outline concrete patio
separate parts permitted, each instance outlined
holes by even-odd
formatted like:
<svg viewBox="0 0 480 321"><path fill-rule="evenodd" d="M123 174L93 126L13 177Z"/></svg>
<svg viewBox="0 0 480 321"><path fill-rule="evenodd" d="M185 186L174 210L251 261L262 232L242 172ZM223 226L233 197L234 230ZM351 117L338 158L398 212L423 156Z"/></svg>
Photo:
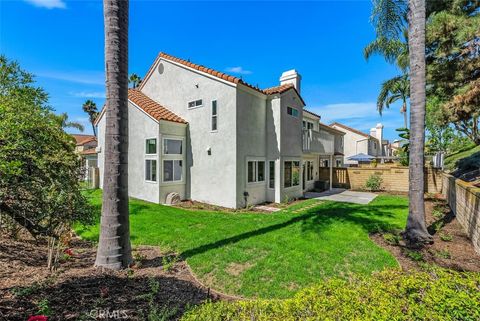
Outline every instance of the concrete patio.
<svg viewBox="0 0 480 321"><path fill-rule="evenodd" d="M352 191L344 189L338 188L333 188L333 189L319 193L315 192L306 192L304 195L305 198L310 199L326 200L331 201L352 203L359 204L369 204L372 200L376 198L377 194L368 192L364 192Z"/></svg>

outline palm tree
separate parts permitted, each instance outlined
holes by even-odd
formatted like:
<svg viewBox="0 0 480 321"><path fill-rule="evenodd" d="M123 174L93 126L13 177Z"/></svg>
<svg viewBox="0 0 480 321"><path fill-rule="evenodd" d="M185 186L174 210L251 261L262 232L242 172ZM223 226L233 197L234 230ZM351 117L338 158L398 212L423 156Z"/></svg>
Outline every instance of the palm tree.
<svg viewBox="0 0 480 321"><path fill-rule="evenodd" d="M399 100L402 102L402 106L400 110L404 117L404 128L408 128L407 115L407 101L410 95L410 85L407 73L406 75L397 76L393 78L382 83L381 90L379 95L377 99L377 108L381 116L384 108L389 108L391 104Z"/></svg>
<svg viewBox="0 0 480 321"><path fill-rule="evenodd" d="M141 81L141 79L137 74L133 73L132 73L129 78L129 83L132 83L133 88L137 88Z"/></svg>
<svg viewBox="0 0 480 321"><path fill-rule="evenodd" d="M128 112L127 108L128 90L128 16L129 4L128 0L104 0L105 50L106 80L106 114L105 153L104 176L103 197L100 234L95 266L116 270L128 267L132 261L129 227L128 196Z"/></svg>
<svg viewBox="0 0 480 321"><path fill-rule="evenodd" d="M84 126L81 123L73 121L68 121L69 117L67 113L61 113L63 114L56 115L56 117L60 125L63 129L69 128L73 128L78 130L81 132L85 131L84 130Z"/></svg>
<svg viewBox="0 0 480 321"><path fill-rule="evenodd" d="M409 13L408 17L409 25L409 50L410 72L410 119L409 172L409 213L404 237L408 244L412 246L420 246L432 241L431 235L427 231L425 219L424 190L424 156L425 134L426 92L426 72L425 49L425 35L426 11L425 0L409 0Z"/></svg>
<svg viewBox="0 0 480 321"><path fill-rule="evenodd" d="M89 116L89 120L92 126L93 132L96 137L96 129L94 125L95 120L98 115L98 112L96 104L92 100L86 100L82 107L85 113L86 112Z"/></svg>

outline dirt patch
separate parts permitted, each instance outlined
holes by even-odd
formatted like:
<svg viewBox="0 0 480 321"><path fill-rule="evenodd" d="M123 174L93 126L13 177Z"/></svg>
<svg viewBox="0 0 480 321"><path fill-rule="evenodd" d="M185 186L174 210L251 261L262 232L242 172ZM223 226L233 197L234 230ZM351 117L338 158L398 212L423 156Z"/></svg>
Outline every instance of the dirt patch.
<svg viewBox="0 0 480 321"><path fill-rule="evenodd" d="M431 264L459 271L480 271L480 256L476 253L470 240L447 205L444 199L437 195L430 195L426 200L425 204L426 210L426 220L429 232L433 237L434 243L426 246L420 250L413 250L407 248L398 233L377 233L370 235L371 239L394 255L401 266L404 270L420 269L424 264Z"/></svg>
<svg viewBox="0 0 480 321"><path fill-rule="evenodd" d="M118 272L102 271L93 267L95 259L95 248L92 244L77 239L71 242L72 257L62 259L59 268L52 274L46 268L46 259L47 251L45 243L26 240L20 242L0 237L0 320L26 320L29 316L38 314L41 310L49 312L50 316L49 320L84 320L101 319L107 315L120 315L129 320L145 320L150 313L166 317L165 320L176 320L190 307L201 303L208 299L213 300L223 299L221 295L214 293L197 282L184 261L177 261L173 254L160 252L158 248L143 246L132 251L137 262L130 270Z"/></svg>
<svg viewBox="0 0 480 321"><path fill-rule="evenodd" d="M247 270L254 266L255 265L249 262L243 263L238 263L232 262L227 266L226 271L229 274L233 276L238 276L246 270Z"/></svg>

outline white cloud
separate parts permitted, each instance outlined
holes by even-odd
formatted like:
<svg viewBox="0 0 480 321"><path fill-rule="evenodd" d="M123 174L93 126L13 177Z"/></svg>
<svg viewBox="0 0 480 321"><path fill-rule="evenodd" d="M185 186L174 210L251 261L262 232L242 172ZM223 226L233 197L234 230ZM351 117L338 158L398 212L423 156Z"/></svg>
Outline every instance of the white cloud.
<svg viewBox="0 0 480 321"><path fill-rule="evenodd" d="M66 7L66 3L62 0L24 0L27 2L37 7L41 7L49 9L54 9L56 8L61 9L65 9Z"/></svg>
<svg viewBox="0 0 480 321"><path fill-rule="evenodd" d="M51 71L41 71L36 73L39 77L43 77L53 79L64 81L84 84L95 85L104 85L105 83L104 73L97 71L74 71L70 72L66 71L55 71L49 70Z"/></svg>
<svg viewBox="0 0 480 321"><path fill-rule="evenodd" d="M324 106L318 107L308 108L313 112L320 114L322 117L322 122L329 123L334 121L338 121L348 119L371 118L372 114L377 113L376 104L371 102L366 102L364 103L347 103L329 104Z"/></svg>
<svg viewBox="0 0 480 321"><path fill-rule="evenodd" d="M69 92L69 94L75 97L84 98L106 98L105 92L90 92L83 91L79 92Z"/></svg>
<svg viewBox="0 0 480 321"><path fill-rule="evenodd" d="M252 71L242 69L244 68L240 66L235 66L237 67L229 67L225 69L228 72L239 74L252 74Z"/></svg>

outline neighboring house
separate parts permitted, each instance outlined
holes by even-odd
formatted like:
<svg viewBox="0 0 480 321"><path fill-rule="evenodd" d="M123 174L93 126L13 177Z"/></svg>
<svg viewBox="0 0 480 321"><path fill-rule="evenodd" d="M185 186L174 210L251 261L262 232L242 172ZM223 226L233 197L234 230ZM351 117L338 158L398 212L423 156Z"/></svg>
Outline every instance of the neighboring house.
<svg viewBox="0 0 480 321"><path fill-rule="evenodd" d="M347 165L357 164L357 162L348 160L349 157L362 153L375 157L381 161L383 161L392 157L392 150L388 140L383 140L383 130L384 126L380 123L376 125L376 127L371 129L369 135L360 131L337 122L334 122L329 126L344 133L345 133L344 140L344 164Z"/></svg>
<svg viewBox="0 0 480 321"><path fill-rule="evenodd" d="M319 157L334 157L336 135L342 136L340 132L319 125L320 116L304 110L305 103L300 94L301 76L294 70L282 73L279 86L263 89L250 85L239 78L162 53L155 60L138 88L128 90L129 143L128 156L129 184L128 188L130 196L157 203L165 203L168 194L175 192L183 199L189 199L232 208L267 202L280 202L288 198L302 197L304 191L314 188L314 182L318 179ZM104 109L97 119L99 147L98 162L100 170L100 187L103 183L105 122Z"/></svg>
<svg viewBox="0 0 480 321"><path fill-rule="evenodd" d="M93 135L73 134L76 144L75 151L82 159L82 165L85 170L85 179L88 180L88 169L98 167L97 154L96 148L97 146L97 138Z"/></svg>

